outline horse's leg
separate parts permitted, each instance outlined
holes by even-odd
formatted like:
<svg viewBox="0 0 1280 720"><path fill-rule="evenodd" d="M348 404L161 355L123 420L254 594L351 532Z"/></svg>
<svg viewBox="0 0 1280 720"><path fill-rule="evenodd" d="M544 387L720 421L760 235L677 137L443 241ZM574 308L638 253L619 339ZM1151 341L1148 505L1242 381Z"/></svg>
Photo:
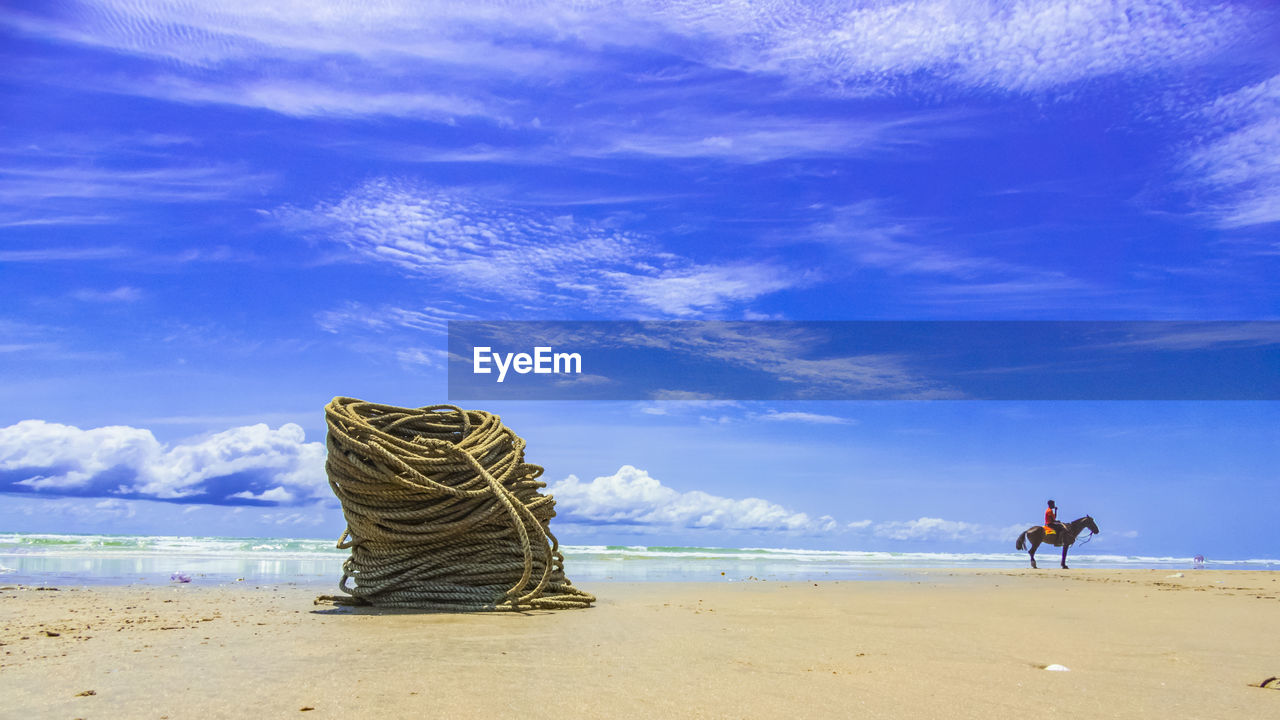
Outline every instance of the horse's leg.
<svg viewBox="0 0 1280 720"><path fill-rule="evenodd" d="M1031 566L1033 569L1037 569L1037 565L1035 559L1035 554L1040 544L1040 541L1033 540L1029 551L1030 555L1031 562Z"/></svg>
<svg viewBox="0 0 1280 720"><path fill-rule="evenodd" d="M1067 543L1064 543L1062 548L1061 569L1069 569L1066 563L1066 559L1069 546Z"/></svg>

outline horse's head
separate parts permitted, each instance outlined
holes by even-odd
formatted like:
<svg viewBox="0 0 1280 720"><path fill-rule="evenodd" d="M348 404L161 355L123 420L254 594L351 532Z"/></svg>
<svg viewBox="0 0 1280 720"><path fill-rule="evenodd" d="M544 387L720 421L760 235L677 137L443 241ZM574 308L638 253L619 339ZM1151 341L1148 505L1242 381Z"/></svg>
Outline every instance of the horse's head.
<svg viewBox="0 0 1280 720"><path fill-rule="evenodd" d="M1096 534L1100 532L1094 520L1091 516L1087 515L1082 518L1085 527L1089 529L1092 533Z"/></svg>

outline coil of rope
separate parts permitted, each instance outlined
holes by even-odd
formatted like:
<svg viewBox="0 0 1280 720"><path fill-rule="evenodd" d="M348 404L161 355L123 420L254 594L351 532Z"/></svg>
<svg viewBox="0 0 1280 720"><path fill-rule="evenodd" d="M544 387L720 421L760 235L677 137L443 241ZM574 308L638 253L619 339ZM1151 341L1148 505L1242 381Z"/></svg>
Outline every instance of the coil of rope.
<svg viewBox="0 0 1280 720"><path fill-rule="evenodd" d="M562 609L588 607L596 598L572 585L564 575L563 557L548 524L555 514L553 496L540 494L542 467L524 461L525 442L493 414L443 404L411 409L336 397L326 407L328 459L326 465L330 486L341 502L347 526L337 546L351 551L338 586L346 595L319 598L341 604L457 610Z"/></svg>

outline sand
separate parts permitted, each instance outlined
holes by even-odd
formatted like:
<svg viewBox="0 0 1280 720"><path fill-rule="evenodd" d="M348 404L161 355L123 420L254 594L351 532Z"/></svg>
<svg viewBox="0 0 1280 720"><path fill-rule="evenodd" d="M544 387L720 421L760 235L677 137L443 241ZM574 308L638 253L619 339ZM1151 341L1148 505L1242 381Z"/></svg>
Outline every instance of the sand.
<svg viewBox="0 0 1280 720"><path fill-rule="evenodd" d="M769 717L1004 718L1041 716L1205 718L1280 717L1280 691L1252 686L1280 673L1280 573L1213 571L1083 570L909 572L902 581L818 583L777 582L596 584L588 587L602 598L595 609L523 614L439 614L314 606L315 587L127 587L0 590L0 693L6 718L474 717ZM1069 672L1045 670L1055 663Z"/></svg>

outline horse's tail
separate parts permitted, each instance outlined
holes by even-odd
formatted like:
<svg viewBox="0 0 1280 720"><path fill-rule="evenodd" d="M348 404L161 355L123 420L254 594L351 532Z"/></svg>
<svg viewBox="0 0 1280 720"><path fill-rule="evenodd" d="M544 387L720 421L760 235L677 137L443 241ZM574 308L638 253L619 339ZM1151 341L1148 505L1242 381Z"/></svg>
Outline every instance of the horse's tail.
<svg viewBox="0 0 1280 720"><path fill-rule="evenodd" d="M1021 551L1026 549L1027 530L1025 531L1017 538L1015 549Z"/></svg>

